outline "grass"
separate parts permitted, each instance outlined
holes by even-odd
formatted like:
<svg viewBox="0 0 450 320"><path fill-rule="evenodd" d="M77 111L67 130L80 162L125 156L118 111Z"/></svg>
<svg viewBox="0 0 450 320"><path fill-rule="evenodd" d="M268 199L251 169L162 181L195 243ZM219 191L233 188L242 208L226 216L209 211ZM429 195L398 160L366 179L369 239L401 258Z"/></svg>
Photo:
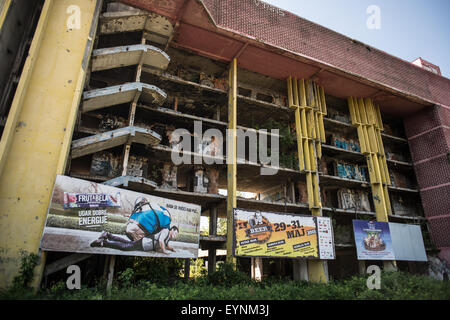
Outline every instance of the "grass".
<svg viewBox="0 0 450 320"><path fill-rule="evenodd" d="M130 299L135 300L450 300L450 283L436 280L429 277L399 272L381 273L381 290L369 290L366 285L367 278L363 276L355 276L349 279L340 281L332 281L327 284L314 284L301 281L297 281L274 279L266 279L259 283L252 280L245 274L230 269L226 265L211 275L204 275L196 279L186 280L180 278L176 279L163 279L158 283L145 280L134 280L133 269L128 269L117 276L111 296L106 295L104 283L99 283L93 288L83 287L79 290L68 290L64 282L59 282L48 289L33 294L31 289L16 288L0 293L0 299L29 299L52 300L126 300Z"/></svg>

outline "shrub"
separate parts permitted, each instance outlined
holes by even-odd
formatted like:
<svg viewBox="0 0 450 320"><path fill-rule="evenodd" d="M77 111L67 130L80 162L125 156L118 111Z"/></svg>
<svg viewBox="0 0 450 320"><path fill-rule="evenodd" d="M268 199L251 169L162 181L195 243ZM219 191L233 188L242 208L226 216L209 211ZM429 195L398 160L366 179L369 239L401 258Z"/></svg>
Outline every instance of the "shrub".
<svg viewBox="0 0 450 320"><path fill-rule="evenodd" d="M221 263L217 271L207 276L208 282L209 284L219 286L223 286L230 287L234 285L245 284L251 284L252 280L244 273L235 269L234 265L230 263Z"/></svg>
<svg viewBox="0 0 450 320"><path fill-rule="evenodd" d="M117 281L121 287L129 287L133 284L134 276L134 270L130 268L128 268L123 271L123 272L118 273L117 277Z"/></svg>
<svg viewBox="0 0 450 320"><path fill-rule="evenodd" d="M27 288L29 284L33 278L35 268L38 263L39 258L36 254L32 253L22 252L21 262L19 274L13 280L13 286L16 288Z"/></svg>
<svg viewBox="0 0 450 320"><path fill-rule="evenodd" d="M159 300L317 300L420 300L429 299L450 300L450 284L427 277L400 272L381 273L381 290L369 290L366 285L367 276L354 276L345 280L331 281L327 284L319 284L275 278L265 279L261 283L253 281L244 273L234 270L233 265L223 264L218 271L210 275L187 281L181 280L173 280L171 284L146 280L136 280L136 275L131 268L119 273L110 297L106 295L104 284L99 283L93 288L82 287L81 290L67 290L65 282L59 282L48 289L40 291L37 295L33 295L31 289L15 289L0 295L1 299L56 299L60 300L73 299L93 300L104 299L129 299L138 300L142 299Z"/></svg>
<svg viewBox="0 0 450 320"><path fill-rule="evenodd" d="M126 275L129 279L129 281L138 281L143 280L163 284L167 284L179 278L184 268L184 259L162 258L140 257L123 257L117 264L117 273L122 269L124 273L128 267L130 269L134 272L129 271Z"/></svg>

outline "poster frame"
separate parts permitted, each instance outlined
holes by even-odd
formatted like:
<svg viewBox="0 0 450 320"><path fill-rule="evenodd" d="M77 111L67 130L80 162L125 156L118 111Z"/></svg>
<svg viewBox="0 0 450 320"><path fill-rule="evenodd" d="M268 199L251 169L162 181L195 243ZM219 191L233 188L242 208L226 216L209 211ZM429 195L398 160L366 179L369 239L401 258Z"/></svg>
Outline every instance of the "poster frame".
<svg viewBox="0 0 450 320"><path fill-rule="evenodd" d="M300 214L292 213L285 213L270 211L266 211L250 209L240 208L233 208L233 215L232 219L233 223L233 234L232 253L233 257L238 258L253 258L276 259L280 259L303 260L316 260L331 261L336 260L336 255L334 239L334 233L332 224L330 222L332 239L333 253L334 259L320 259L319 237L317 217L316 216ZM287 215L291 216L300 217L313 218L316 230L317 251L318 257L291 257L287 256L283 257L277 256L262 256L254 255L250 256L246 255L236 255L236 231L235 210L240 210L250 212L257 212L273 214L280 215ZM327 218L332 219L329 217L322 217Z"/></svg>

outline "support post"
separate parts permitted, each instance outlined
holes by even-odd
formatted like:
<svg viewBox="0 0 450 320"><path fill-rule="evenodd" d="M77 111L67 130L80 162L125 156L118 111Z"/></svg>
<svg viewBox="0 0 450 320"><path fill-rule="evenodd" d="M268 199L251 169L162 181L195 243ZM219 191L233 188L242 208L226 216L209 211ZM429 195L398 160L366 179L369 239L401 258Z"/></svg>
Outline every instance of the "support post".
<svg viewBox="0 0 450 320"><path fill-rule="evenodd" d="M358 266L359 274L361 275L365 275L366 273L366 267L365 260L358 260Z"/></svg>
<svg viewBox="0 0 450 320"><path fill-rule="evenodd" d="M209 210L210 214L209 221L209 235L213 236L217 235L217 226L218 208L214 207ZM213 274L216 270L216 248L211 244L209 248L208 249L208 274Z"/></svg>
<svg viewBox="0 0 450 320"><path fill-rule="evenodd" d="M389 272L393 272L398 271L398 270L397 266L396 261L383 261L383 270Z"/></svg>
<svg viewBox="0 0 450 320"><path fill-rule="evenodd" d="M229 263L235 264L236 260L233 255L233 210L237 204L236 197L237 177L236 179L237 166L236 162L237 142L236 132L237 126L237 60L236 58L231 61L229 72L229 86L228 119L229 120L227 142L227 181L228 185L227 192L227 241L226 245L227 251L226 261Z"/></svg>
<svg viewBox="0 0 450 320"><path fill-rule="evenodd" d="M295 195L295 185L293 181L290 182L290 183L291 203L296 203L297 201Z"/></svg>
<svg viewBox="0 0 450 320"><path fill-rule="evenodd" d="M81 11L79 28L74 28L67 24L71 13L67 14L67 8L75 3L72 0L46 0L38 23L11 107L0 144L0 231L0 288L7 288L11 286L14 278L19 272L21 252L38 254L40 243L56 175L64 174L81 96L97 27L97 23L102 4L101 0L80 0L76 2ZM45 254L42 254L31 285L38 289L45 265Z"/></svg>
<svg viewBox="0 0 450 320"><path fill-rule="evenodd" d="M211 274L215 272L216 270L216 261L217 263L216 256L216 248L215 248L212 246L211 245L208 249L208 274Z"/></svg>
<svg viewBox="0 0 450 320"><path fill-rule="evenodd" d="M190 265L191 267L190 259L185 259L184 274L185 279L188 280L190 277Z"/></svg>
<svg viewBox="0 0 450 320"><path fill-rule="evenodd" d="M110 257L109 264L109 268L107 284L106 291L107 291L107 295L110 296L111 294L113 280L114 274L115 261L116 257L115 255L111 255Z"/></svg>
<svg viewBox="0 0 450 320"><path fill-rule="evenodd" d="M109 262L111 256L109 255L105 255L103 271L102 280L106 280L107 281L108 274Z"/></svg>
<svg viewBox="0 0 450 320"><path fill-rule="evenodd" d="M217 226L218 212L218 208L216 207L214 207L209 210L210 214L209 221L209 235L217 235Z"/></svg>
<svg viewBox="0 0 450 320"><path fill-rule="evenodd" d="M302 259L295 259L297 260L293 260L293 277L295 281L301 280L306 281L308 281L308 265L306 260Z"/></svg>
<svg viewBox="0 0 450 320"><path fill-rule="evenodd" d="M257 281L262 281L263 273L263 267L262 258L257 258L256 256L255 258L251 258L251 273L252 279L256 280Z"/></svg>

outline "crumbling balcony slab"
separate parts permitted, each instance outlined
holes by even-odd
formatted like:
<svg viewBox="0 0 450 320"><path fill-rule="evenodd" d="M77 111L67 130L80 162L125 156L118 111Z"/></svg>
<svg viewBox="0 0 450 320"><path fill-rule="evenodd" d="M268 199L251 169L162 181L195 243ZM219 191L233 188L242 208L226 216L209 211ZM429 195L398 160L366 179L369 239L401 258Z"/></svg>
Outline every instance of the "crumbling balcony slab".
<svg viewBox="0 0 450 320"><path fill-rule="evenodd" d="M152 130L131 126L121 128L114 130L79 139L72 142L72 158L76 158L122 145L129 143L138 143L148 145L157 145L161 140L161 136Z"/></svg>
<svg viewBox="0 0 450 320"><path fill-rule="evenodd" d="M102 184L104 184L116 187L124 187L128 189L135 190L139 190L137 191L144 192L151 191L157 188L157 183L153 181L146 179L142 177L130 176L121 176L107 181Z"/></svg>
<svg viewBox="0 0 450 320"><path fill-rule="evenodd" d="M148 13L144 14L141 12L107 12L103 14L100 20L100 35L128 32L146 31L145 35L147 40L163 45L167 44L173 33L173 27L170 21L166 17L153 13Z"/></svg>
<svg viewBox="0 0 450 320"><path fill-rule="evenodd" d="M114 86L88 91L83 94L83 100L82 111L86 112L124 103L132 103L136 98L136 101L140 101L146 104L150 104L158 106L162 105L167 96L165 92L155 86L139 82L135 82L131 83L127 83L120 85Z"/></svg>
<svg viewBox="0 0 450 320"><path fill-rule="evenodd" d="M92 72L105 70L129 66L136 65L141 63L148 68L158 70L165 70L168 66L170 62L170 57L165 52L158 48L150 45L142 44L135 44L137 45L119 46L115 47L98 49L93 51L92 58Z"/></svg>

